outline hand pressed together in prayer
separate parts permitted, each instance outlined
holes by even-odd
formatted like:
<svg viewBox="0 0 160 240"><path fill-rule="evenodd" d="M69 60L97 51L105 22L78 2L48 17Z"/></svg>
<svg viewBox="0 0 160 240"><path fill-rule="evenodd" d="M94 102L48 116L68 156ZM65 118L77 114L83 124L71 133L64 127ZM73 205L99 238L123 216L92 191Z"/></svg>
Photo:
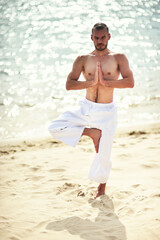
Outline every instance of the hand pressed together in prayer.
<svg viewBox="0 0 160 240"><path fill-rule="evenodd" d="M97 62L96 66L95 77L94 75L94 80L91 81L93 81L93 85L91 86L94 86L98 84L99 84L105 87L109 87L109 84L107 84L107 81L110 81L115 80L110 78L111 79L104 79L101 67L101 63L99 62Z"/></svg>

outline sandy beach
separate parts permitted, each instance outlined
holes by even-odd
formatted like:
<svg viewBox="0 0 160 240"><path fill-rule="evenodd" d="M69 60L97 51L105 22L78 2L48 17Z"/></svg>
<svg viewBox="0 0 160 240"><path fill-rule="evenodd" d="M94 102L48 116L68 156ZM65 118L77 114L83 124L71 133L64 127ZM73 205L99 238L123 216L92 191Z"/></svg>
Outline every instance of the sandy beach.
<svg viewBox="0 0 160 240"><path fill-rule="evenodd" d="M150 125L136 126L125 129L118 129L114 141L112 154L113 166L106 190L106 194L94 200L97 187L96 183L89 181L87 177L89 168L94 154L94 148L90 139L83 137L79 144L74 148L61 143L49 137L46 139L39 139L3 140L0 144L0 166L1 170L0 177L0 240L7 240L104 240L156 240L160 239L160 173L160 123Z"/></svg>

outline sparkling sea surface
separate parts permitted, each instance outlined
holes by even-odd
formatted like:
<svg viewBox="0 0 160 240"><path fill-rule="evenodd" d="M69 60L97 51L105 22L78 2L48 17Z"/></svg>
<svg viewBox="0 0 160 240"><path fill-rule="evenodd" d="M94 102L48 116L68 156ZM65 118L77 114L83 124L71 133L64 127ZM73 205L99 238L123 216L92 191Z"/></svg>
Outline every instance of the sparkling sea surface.
<svg viewBox="0 0 160 240"><path fill-rule="evenodd" d="M158 0L120 0L101 1L97 0L78 0L72 1L62 0L29 0L1 0L0 7L1 20L0 27L0 139L23 137L42 136L48 136L47 124L65 110L74 108L79 100L85 97L85 90L77 91L65 91L65 85L66 79L68 74L71 70L73 62L77 56L88 53L94 50L93 44L90 38L91 30L92 26L98 22L104 22L109 26L111 37L108 47L112 51L125 53L128 58L131 68L134 74L135 82L135 87L132 89L116 89L114 101L118 104L119 122L120 125L142 123L147 123L160 121L160 20L160 4Z"/></svg>

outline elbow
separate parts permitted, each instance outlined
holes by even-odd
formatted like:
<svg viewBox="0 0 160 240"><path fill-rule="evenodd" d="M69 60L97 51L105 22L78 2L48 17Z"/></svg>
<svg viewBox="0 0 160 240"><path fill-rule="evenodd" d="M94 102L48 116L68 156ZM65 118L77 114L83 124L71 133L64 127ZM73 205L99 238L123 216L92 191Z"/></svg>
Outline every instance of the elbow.
<svg viewBox="0 0 160 240"><path fill-rule="evenodd" d="M126 84L127 82L127 87L129 88L133 88L134 86L134 78L132 77L130 77L128 78Z"/></svg>
<svg viewBox="0 0 160 240"><path fill-rule="evenodd" d="M68 90L66 91L71 90L70 84L66 83L66 90Z"/></svg>
<svg viewBox="0 0 160 240"><path fill-rule="evenodd" d="M67 91L70 90L68 86L66 84L66 89Z"/></svg>
<svg viewBox="0 0 160 240"><path fill-rule="evenodd" d="M135 83L134 85L134 79L132 79L130 83L130 88L134 88Z"/></svg>
<svg viewBox="0 0 160 240"><path fill-rule="evenodd" d="M130 88L134 88L135 83L134 85L134 79L133 72L130 79Z"/></svg>
<svg viewBox="0 0 160 240"><path fill-rule="evenodd" d="M130 82L128 86L128 88L134 88L134 82Z"/></svg>
<svg viewBox="0 0 160 240"><path fill-rule="evenodd" d="M71 88L67 87L66 88L67 91L71 90Z"/></svg>

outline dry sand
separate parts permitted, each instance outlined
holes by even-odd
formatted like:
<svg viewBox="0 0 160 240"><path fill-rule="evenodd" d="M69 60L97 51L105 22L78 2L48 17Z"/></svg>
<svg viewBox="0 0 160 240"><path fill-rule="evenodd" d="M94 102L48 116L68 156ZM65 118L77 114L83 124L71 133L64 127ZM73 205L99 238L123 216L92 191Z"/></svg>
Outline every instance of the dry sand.
<svg viewBox="0 0 160 240"><path fill-rule="evenodd" d="M0 143L1 154L0 159L0 240L91 240L156 240L160 239L160 149L160 124L153 125L141 126L130 129L117 131L114 142L112 154L113 166L106 190L106 194L95 200L93 198L96 192L97 184L87 179L88 171L94 154L94 150L91 139L83 137L76 149L55 141L50 137L44 140L28 140L24 141L16 140L4 141Z"/></svg>

